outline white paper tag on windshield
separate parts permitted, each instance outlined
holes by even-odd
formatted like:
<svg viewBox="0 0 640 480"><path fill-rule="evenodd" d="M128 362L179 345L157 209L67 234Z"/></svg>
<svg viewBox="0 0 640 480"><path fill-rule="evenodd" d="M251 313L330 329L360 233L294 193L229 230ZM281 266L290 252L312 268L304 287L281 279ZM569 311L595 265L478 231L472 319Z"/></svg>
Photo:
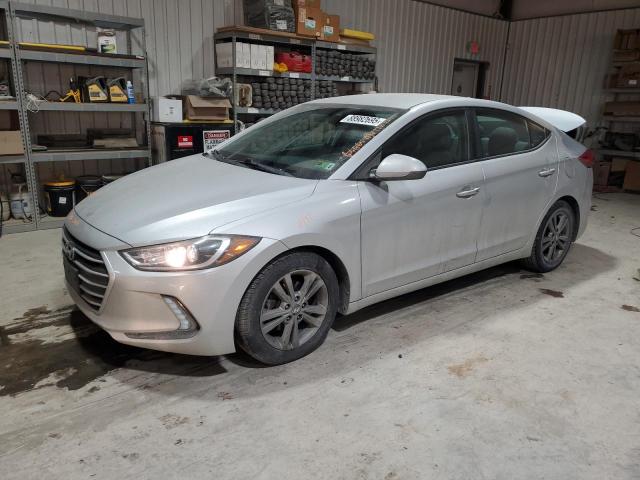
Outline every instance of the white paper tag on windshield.
<svg viewBox="0 0 640 480"><path fill-rule="evenodd" d="M364 125L376 127L386 121L386 119L377 117L359 115L355 115L351 114L352 115L348 115L339 122L342 123L346 123Z"/></svg>

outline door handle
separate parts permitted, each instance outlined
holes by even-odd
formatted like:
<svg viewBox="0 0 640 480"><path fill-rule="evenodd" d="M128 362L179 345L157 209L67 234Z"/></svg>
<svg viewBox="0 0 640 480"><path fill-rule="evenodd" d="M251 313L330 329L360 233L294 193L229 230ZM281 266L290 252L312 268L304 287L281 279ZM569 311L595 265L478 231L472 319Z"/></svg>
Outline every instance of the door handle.
<svg viewBox="0 0 640 480"><path fill-rule="evenodd" d="M554 174L556 170L555 168L551 168L547 169L544 169L538 172L538 175L541 177L546 177L550 176Z"/></svg>
<svg viewBox="0 0 640 480"><path fill-rule="evenodd" d="M469 198L474 196L479 192L480 188L479 187L475 187L467 190L462 190L455 195L459 198ZM466 187L464 188L468 188L470 187Z"/></svg>

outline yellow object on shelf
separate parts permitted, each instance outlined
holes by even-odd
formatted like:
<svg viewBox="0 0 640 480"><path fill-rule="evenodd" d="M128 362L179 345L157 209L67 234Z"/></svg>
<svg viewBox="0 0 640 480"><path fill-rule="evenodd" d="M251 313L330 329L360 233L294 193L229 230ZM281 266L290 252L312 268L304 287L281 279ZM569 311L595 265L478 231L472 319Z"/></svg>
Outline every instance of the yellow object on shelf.
<svg viewBox="0 0 640 480"><path fill-rule="evenodd" d="M277 63L277 62L273 64L273 70L278 73L283 73L288 71L288 68L286 64L284 63Z"/></svg>
<svg viewBox="0 0 640 480"><path fill-rule="evenodd" d="M42 43L24 42L19 42L19 46L24 47L28 47L42 49L64 50L87 51L87 47L75 45L51 44Z"/></svg>
<svg viewBox="0 0 640 480"><path fill-rule="evenodd" d="M368 32L361 31L349 29L342 29L339 34L344 37L353 38L363 40L374 40L375 36L372 33Z"/></svg>

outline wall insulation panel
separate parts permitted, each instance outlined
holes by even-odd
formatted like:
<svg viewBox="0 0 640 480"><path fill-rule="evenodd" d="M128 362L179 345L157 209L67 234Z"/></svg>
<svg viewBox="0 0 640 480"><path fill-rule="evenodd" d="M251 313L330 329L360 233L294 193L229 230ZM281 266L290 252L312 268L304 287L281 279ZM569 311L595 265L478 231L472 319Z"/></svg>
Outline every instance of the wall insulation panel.
<svg viewBox="0 0 640 480"><path fill-rule="evenodd" d="M603 91L611 59L614 35L619 28L640 28L640 8L622 10L519 21L511 23L509 36L502 101L516 105L542 106L569 110L584 116L590 125L594 125L600 117L604 103L614 98Z"/></svg>

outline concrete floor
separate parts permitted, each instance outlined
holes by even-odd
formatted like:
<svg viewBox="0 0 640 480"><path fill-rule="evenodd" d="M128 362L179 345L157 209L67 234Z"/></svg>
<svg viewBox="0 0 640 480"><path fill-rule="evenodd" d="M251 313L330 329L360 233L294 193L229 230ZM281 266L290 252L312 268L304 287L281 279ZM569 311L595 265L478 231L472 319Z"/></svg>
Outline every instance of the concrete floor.
<svg viewBox="0 0 640 480"><path fill-rule="evenodd" d="M629 232L640 224L640 196L611 194L596 197L589 227L559 270L543 276L529 274L510 264L396 299L338 320L325 345L309 357L281 367L259 368L240 355L209 359L163 354L120 346L73 310L63 287L59 253L59 231L46 231L3 237L0 246L0 479L60 478L371 479L640 479L640 282L632 278L640 267L640 239Z"/></svg>

